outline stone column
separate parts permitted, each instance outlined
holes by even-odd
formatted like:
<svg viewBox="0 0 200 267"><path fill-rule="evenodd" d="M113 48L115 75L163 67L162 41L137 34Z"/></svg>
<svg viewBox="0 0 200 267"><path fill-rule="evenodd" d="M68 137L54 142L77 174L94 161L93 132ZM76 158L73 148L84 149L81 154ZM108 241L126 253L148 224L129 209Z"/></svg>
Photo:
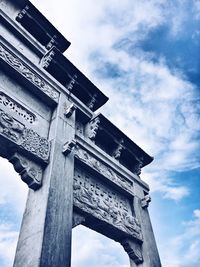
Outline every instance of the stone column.
<svg viewBox="0 0 200 267"><path fill-rule="evenodd" d="M64 105L69 106L70 104L65 95L61 94L58 106L52 116L49 132L49 140L51 143L51 150L50 161L44 173L42 188L36 191L30 190L28 196L27 203L23 219L14 262L14 267L70 267L71 257L71 237L72 219L73 197L74 158L72 153L70 153L66 156L62 153L64 143L73 139L75 134L75 116L74 112L70 118L66 118L64 115Z"/></svg>

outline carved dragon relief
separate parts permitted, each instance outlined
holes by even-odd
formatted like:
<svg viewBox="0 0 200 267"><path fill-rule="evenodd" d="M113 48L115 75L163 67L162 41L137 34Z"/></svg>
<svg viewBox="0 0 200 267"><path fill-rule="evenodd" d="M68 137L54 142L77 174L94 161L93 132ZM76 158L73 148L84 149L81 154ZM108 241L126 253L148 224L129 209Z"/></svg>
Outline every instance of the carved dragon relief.
<svg viewBox="0 0 200 267"><path fill-rule="evenodd" d="M33 154L44 161L47 162L47 161L49 157L50 149L50 145L47 139L46 139L42 137L37 133L31 129L27 128L20 122L15 119L11 116L6 113L2 110L0 110L0 135L10 140L15 144L22 149L27 151Z"/></svg>
<svg viewBox="0 0 200 267"><path fill-rule="evenodd" d="M83 211L97 218L110 224L124 232L125 234L135 238L138 240L142 241L142 237L141 228L140 224L136 217L132 216L130 204L127 198L109 188L95 179L90 175L86 174L82 171L78 169L75 169L73 191L74 205Z"/></svg>
<svg viewBox="0 0 200 267"><path fill-rule="evenodd" d="M55 90L43 79L37 74L28 66L20 59L15 55L14 56L10 50L5 47L4 46L1 42L0 44L0 59L7 63L19 73L33 84L47 95L52 99L57 102L58 102L59 97L59 93Z"/></svg>
<svg viewBox="0 0 200 267"><path fill-rule="evenodd" d="M42 179L43 171L42 167L35 163L36 162L31 161L22 155L18 154L20 153L15 153L9 160L13 165L15 170L20 175L22 180L28 185L28 187L34 190L36 190L41 187L42 183Z"/></svg>
<svg viewBox="0 0 200 267"><path fill-rule="evenodd" d="M97 171L108 179L124 189L125 190L132 194L133 194L133 184L132 182L127 180L121 176L119 175L113 170L112 169L96 159L83 149L76 145L74 152L75 157L77 158Z"/></svg>

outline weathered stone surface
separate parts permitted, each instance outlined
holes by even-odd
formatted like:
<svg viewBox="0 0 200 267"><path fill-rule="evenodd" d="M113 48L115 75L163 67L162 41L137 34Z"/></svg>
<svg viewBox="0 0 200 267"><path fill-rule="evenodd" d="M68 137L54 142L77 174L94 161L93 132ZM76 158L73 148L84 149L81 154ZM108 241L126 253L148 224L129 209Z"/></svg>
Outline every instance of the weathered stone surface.
<svg viewBox="0 0 200 267"><path fill-rule="evenodd" d="M0 81L2 85L0 92L0 155L10 160L16 171L32 190L30 190L23 219L14 263L14 267L71 267L71 233L72 227L82 224L122 244L130 259L131 267L161 267L158 253L148 212L148 205L150 201L148 185L140 179L141 168L150 163L153 159L122 132L104 116L93 112L105 103L108 99L99 89L61 53L68 47L69 43L46 19L28 0L2 0L3 12L0 12L0 18L4 19L0 41L0 63L2 67L0 74Z"/></svg>

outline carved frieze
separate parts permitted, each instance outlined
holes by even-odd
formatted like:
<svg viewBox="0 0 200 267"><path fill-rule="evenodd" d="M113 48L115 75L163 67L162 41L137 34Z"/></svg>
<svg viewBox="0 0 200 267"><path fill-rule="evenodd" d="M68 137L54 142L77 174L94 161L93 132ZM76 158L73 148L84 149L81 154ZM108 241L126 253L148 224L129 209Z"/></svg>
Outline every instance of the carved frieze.
<svg viewBox="0 0 200 267"><path fill-rule="evenodd" d="M74 180L73 191L74 201L74 205L79 208L83 211L93 216L110 224L124 232L129 235L139 240L142 240L141 228L140 224L136 218L132 214L131 207L128 199L121 194L94 178L91 174L86 173L82 170L75 168Z"/></svg>
<svg viewBox="0 0 200 267"><path fill-rule="evenodd" d="M142 249L141 244L139 244L134 241L129 239L126 239L122 241L121 244L129 256L137 265L143 262L143 260Z"/></svg>
<svg viewBox="0 0 200 267"><path fill-rule="evenodd" d="M4 93L0 91L0 106L4 107L21 117L21 118L25 120L31 124L35 121L35 115L29 111L24 107L18 103L10 97Z"/></svg>
<svg viewBox="0 0 200 267"><path fill-rule="evenodd" d="M42 137L37 133L31 129L26 128L23 124L15 119L11 116L6 113L2 110L0 110L0 135L2 135L12 141L16 144L21 148L26 150L45 161L47 161L49 157L50 147L48 140Z"/></svg>
<svg viewBox="0 0 200 267"><path fill-rule="evenodd" d="M113 169L108 166L107 166L100 161L98 160L86 151L77 145L76 146L74 152L75 157L77 158L97 171L108 179L124 189L130 193L133 194L133 186L132 182L127 180L121 176L116 173Z"/></svg>
<svg viewBox="0 0 200 267"><path fill-rule="evenodd" d="M5 47L4 46L4 45L0 43L0 59L1 59L8 64L13 68L20 74L28 80L43 92L46 94L55 101L57 102L59 98L59 93L55 90L45 81L28 66L20 59L15 55L14 56L10 50Z"/></svg>
<svg viewBox="0 0 200 267"><path fill-rule="evenodd" d="M16 172L20 174L21 178L28 186L30 188L34 190L35 190L41 187L42 183L42 179L43 171L42 167L35 163L36 162L31 161L25 157L19 154L20 153L15 153L9 160L13 165Z"/></svg>

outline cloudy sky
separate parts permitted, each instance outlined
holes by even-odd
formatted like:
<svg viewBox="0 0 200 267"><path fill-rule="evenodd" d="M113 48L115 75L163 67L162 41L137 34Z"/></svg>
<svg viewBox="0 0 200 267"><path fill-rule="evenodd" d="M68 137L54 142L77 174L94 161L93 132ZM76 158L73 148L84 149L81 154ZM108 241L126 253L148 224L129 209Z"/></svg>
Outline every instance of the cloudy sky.
<svg viewBox="0 0 200 267"><path fill-rule="evenodd" d="M200 258L200 175L200 88L200 0L194 0L67 0L48 1L44 0L31 0L42 12L63 34L73 44L64 54L83 72L110 98L108 103L100 110L104 114L146 151L155 158L154 162L142 170L142 178L150 184L152 201L149 208L159 251L163 267L188 267L199 266ZM5 267L11 267L27 191L26 187L5 160L0 160L0 167L0 266ZM77 227L73 232L73 267L128 267L128 257L119 245L83 227Z"/></svg>

